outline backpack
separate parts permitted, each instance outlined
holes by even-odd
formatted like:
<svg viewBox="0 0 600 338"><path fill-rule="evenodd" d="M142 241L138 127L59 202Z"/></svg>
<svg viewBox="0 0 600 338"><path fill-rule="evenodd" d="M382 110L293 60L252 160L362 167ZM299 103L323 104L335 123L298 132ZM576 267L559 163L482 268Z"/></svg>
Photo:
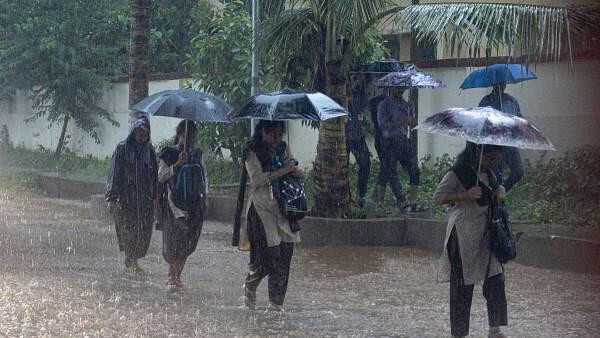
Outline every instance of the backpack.
<svg viewBox="0 0 600 338"><path fill-rule="evenodd" d="M173 201L176 207L187 212L198 210L202 207L202 200L206 191L207 185L205 171L201 164L202 151L196 147L189 156L188 161L176 170L174 176L169 179L168 183L172 196ZM168 165L172 165L177 162L180 151L177 146L172 146L164 149L161 153L160 158L164 160Z"/></svg>
<svg viewBox="0 0 600 338"><path fill-rule="evenodd" d="M199 203L201 203L206 189L206 178L202 166L197 163L186 163L180 167L176 176L175 183L172 189L174 203L179 208L186 211L197 209Z"/></svg>

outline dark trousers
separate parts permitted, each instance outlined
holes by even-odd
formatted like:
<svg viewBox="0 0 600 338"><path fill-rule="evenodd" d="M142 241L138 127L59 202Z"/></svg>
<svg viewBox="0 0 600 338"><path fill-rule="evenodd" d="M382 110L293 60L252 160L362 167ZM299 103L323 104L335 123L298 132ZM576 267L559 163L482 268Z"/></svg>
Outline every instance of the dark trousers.
<svg viewBox="0 0 600 338"><path fill-rule="evenodd" d="M470 311L472 300L474 285L465 285L462 272L462 262L460 256L458 237L455 229L453 229L448 242L447 248L451 265L450 288L450 314L451 332L453 336L460 337L468 336L469 331ZM487 302L488 322L490 327L495 326L503 326L507 325L507 304L505 292L504 274L500 274L486 279L483 284L483 295Z"/></svg>
<svg viewBox="0 0 600 338"><path fill-rule="evenodd" d="M357 194L358 197L362 198L366 195L368 181L370 170L371 163L370 158L370 154L366 143L364 138L353 140L347 140L347 147L348 151L352 153L356 160L358 167Z"/></svg>
<svg viewBox="0 0 600 338"><path fill-rule="evenodd" d="M419 185L420 177L420 171L418 167L416 152L413 150L413 141L403 136L394 136L387 138L383 138L381 143L383 157L381 159L380 170L377 183L383 186L389 182L398 202L403 202L405 198L400 185L398 177L397 167L398 161L407 172L409 176L410 185Z"/></svg>
<svg viewBox="0 0 600 338"><path fill-rule="evenodd" d="M505 188L507 192L523 177L524 173L523 163L518 149L513 147L504 147L503 152L503 158L498 164L495 170L495 173L499 184L502 184ZM504 164L506 164L509 168L510 173L508 178L503 182L503 174Z"/></svg>
<svg viewBox="0 0 600 338"><path fill-rule="evenodd" d="M249 290L255 291L264 277L268 277L268 290L270 302L279 305L283 305L287 290L291 261L293 254L293 243L281 242L279 246L268 247L262 222L258 216L252 204L247 216L248 236L251 246L250 255L249 272L246 278L245 286Z"/></svg>

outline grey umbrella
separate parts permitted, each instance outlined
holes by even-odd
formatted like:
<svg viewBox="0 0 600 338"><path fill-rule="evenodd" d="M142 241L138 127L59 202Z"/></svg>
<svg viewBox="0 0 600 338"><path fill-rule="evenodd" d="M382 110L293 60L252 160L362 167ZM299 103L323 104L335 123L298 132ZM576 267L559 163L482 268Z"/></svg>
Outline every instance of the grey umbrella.
<svg viewBox="0 0 600 338"><path fill-rule="evenodd" d="M227 115L231 109L227 103L218 97L191 89L182 89L180 90L165 90L152 95L144 99L133 106L133 110L142 111L154 116L161 116L178 118L202 122L231 122Z"/></svg>

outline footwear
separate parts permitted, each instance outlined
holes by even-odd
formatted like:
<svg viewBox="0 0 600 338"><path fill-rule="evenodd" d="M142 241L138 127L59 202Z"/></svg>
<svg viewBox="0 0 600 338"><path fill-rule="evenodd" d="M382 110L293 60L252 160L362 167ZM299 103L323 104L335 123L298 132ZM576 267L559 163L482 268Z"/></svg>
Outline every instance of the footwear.
<svg viewBox="0 0 600 338"><path fill-rule="evenodd" d="M412 203L414 204L408 204L403 207L403 211L406 212L410 213L415 212L422 212L427 210L429 209L425 206L417 203Z"/></svg>
<svg viewBox="0 0 600 338"><path fill-rule="evenodd" d="M507 338L502 332L500 329L500 327L490 327L489 331L488 338Z"/></svg>
<svg viewBox="0 0 600 338"><path fill-rule="evenodd" d="M266 310L265 312L283 312L283 307L274 303L269 303L269 305Z"/></svg>
<svg viewBox="0 0 600 338"><path fill-rule="evenodd" d="M184 285L181 280L180 276L176 276L178 277L175 277L175 285L179 288L184 288Z"/></svg>
<svg viewBox="0 0 600 338"><path fill-rule="evenodd" d="M183 284L178 279L176 276L169 276L169 277L166 283L167 289L169 291L175 291L182 288L183 286Z"/></svg>
<svg viewBox="0 0 600 338"><path fill-rule="evenodd" d="M244 294L244 303L247 308L251 310L255 310L256 306L256 290L251 290L247 288L245 284L242 287Z"/></svg>

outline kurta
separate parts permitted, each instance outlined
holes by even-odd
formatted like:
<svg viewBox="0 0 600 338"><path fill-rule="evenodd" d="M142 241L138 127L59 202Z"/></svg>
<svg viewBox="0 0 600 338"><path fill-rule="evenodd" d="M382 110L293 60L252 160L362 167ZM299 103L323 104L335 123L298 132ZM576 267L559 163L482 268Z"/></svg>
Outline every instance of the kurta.
<svg viewBox="0 0 600 338"><path fill-rule="evenodd" d="M292 232L290 226L289 220L281 213L277 201L273 198L272 190L269 178L270 172L263 170L260 162L256 154L252 151L248 151L248 153L245 164L249 179L249 186L250 190L243 214L248 215L249 208L253 204L256 211L262 222L265 232L268 247L276 246L283 242L293 243L300 242L300 236L299 232ZM285 158L292 158L288 148L286 148L286 154ZM242 226L247 228L247 216Z"/></svg>
<svg viewBox="0 0 600 338"><path fill-rule="evenodd" d="M462 263L464 284L470 285L483 280L489 263L490 263L488 278L502 273L502 266L493 254L490 262L490 252L489 239L486 232L488 206L480 206L474 201L459 201L448 212L449 217L437 280L441 282L446 282L450 280L450 262L446 248L452 229L456 227ZM439 202L450 194L466 191L454 171L448 171L439 184L433 196L434 202ZM486 174L481 174L480 179L485 185L489 182Z"/></svg>

